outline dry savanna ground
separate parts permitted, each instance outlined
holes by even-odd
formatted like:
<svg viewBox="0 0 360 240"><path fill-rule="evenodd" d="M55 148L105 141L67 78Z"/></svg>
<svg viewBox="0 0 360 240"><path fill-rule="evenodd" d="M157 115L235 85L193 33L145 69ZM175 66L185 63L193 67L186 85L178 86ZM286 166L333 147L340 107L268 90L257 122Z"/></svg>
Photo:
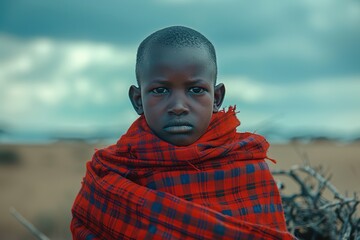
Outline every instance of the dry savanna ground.
<svg viewBox="0 0 360 240"><path fill-rule="evenodd" d="M103 144L89 144L82 142L58 142L58 143L38 145L0 145L0 239L33 239L29 232L9 213L9 208L14 207L26 218L51 239L71 239L69 228L71 217L70 210L74 199L80 187L80 183L85 171L85 162L89 160L95 148L101 148ZM276 165L269 161L268 163L271 169L288 169L293 165L300 165L304 163L304 159L309 159L311 166L317 167L321 165L327 172L332 174L331 183L337 187L342 194L360 192L360 143L352 143L342 144L334 142L318 142L305 144L295 143L278 145L274 144L270 149L269 156L279 161ZM280 179L285 183L286 191L295 191L294 186L285 179Z"/></svg>

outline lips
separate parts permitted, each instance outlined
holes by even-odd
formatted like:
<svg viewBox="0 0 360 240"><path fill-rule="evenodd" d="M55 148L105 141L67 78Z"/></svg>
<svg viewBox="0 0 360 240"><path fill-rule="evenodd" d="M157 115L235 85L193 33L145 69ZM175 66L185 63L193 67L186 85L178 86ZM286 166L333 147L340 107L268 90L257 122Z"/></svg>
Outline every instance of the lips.
<svg viewBox="0 0 360 240"><path fill-rule="evenodd" d="M167 132L173 134L185 134L190 132L191 130L192 132L193 127L189 122L185 121L175 120L176 121L171 121L165 125L163 129Z"/></svg>

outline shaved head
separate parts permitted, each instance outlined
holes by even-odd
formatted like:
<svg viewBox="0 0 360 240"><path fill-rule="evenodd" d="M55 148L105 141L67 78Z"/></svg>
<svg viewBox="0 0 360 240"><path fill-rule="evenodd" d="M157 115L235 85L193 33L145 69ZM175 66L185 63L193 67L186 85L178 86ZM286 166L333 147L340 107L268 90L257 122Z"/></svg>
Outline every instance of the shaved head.
<svg viewBox="0 0 360 240"><path fill-rule="evenodd" d="M178 48L185 47L193 47L202 48L206 49L211 57L212 62L214 63L216 72L217 72L217 68L216 55L215 50L213 45L205 36L198 32L190 28L185 27L181 26L172 26L157 31L153 33L146 38L142 41L138 48L136 62L136 75L137 81L140 87L140 80L139 78L141 70L141 66L144 60L145 56L153 46L162 46Z"/></svg>

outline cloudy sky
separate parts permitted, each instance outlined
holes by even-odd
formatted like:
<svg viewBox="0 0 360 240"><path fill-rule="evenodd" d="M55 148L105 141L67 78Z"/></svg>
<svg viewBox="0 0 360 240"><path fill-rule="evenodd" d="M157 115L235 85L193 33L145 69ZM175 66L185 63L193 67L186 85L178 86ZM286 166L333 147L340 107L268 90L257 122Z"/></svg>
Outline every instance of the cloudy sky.
<svg viewBox="0 0 360 240"><path fill-rule="evenodd" d="M137 116L131 106L127 96L128 87L135 82L134 69L136 50L140 42L153 31L172 25L184 25L198 30L212 41L217 51L219 68L218 80L227 86L227 94L224 106L236 104L242 124L240 130L247 131L257 130L265 134L298 134L312 132L342 137L360 136L360 27L360 2L356 0L249 1L229 0L168 0L108 1L80 0L76 1L14 0L0 1L0 127L8 131L94 133L102 130L111 131L119 137Z"/></svg>

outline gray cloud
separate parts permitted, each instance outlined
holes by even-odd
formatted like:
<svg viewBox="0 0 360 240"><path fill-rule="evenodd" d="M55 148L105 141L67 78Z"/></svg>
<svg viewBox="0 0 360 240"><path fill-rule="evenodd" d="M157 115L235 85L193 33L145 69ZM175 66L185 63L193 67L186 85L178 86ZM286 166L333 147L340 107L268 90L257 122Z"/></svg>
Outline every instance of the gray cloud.
<svg viewBox="0 0 360 240"><path fill-rule="evenodd" d="M283 82L305 80L326 75L331 76L335 74L352 75L359 72L360 58L360 31L358 27L360 23L360 3L356 1L305 1L291 2L283 0L274 2L262 1L194 1L107 1L106 4L93 1L69 1L53 2L37 0L31 1L0 2L0 31L27 38L43 36L57 39L78 40L87 40L113 43L111 44L135 46L147 35L156 29L170 25L187 25L199 30L211 39L214 43L221 61L222 72L253 74L259 79Z"/></svg>
<svg viewBox="0 0 360 240"><path fill-rule="evenodd" d="M0 1L0 82L4 86L0 90L0 121L9 122L15 126L60 127L106 125L128 125L135 117L126 95L128 86L134 82L134 59L137 46L143 38L157 29L171 25L183 25L195 28L208 37L215 45L219 60L219 81L224 81L228 87L240 92L229 92L225 104L238 104L242 111L241 116L248 125L270 116L285 113L282 123L284 127L295 127L301 123L305 126L324 126L328 128L355 129L360 128L358 112L359 99L354 91L360 81L360 28L360 3L354 0L314 1L237 1L233 0L217 1L166 0L148 1L108 1L100 3L95 1L66 1L57 2L41 0L29 1Z"/></svg>

